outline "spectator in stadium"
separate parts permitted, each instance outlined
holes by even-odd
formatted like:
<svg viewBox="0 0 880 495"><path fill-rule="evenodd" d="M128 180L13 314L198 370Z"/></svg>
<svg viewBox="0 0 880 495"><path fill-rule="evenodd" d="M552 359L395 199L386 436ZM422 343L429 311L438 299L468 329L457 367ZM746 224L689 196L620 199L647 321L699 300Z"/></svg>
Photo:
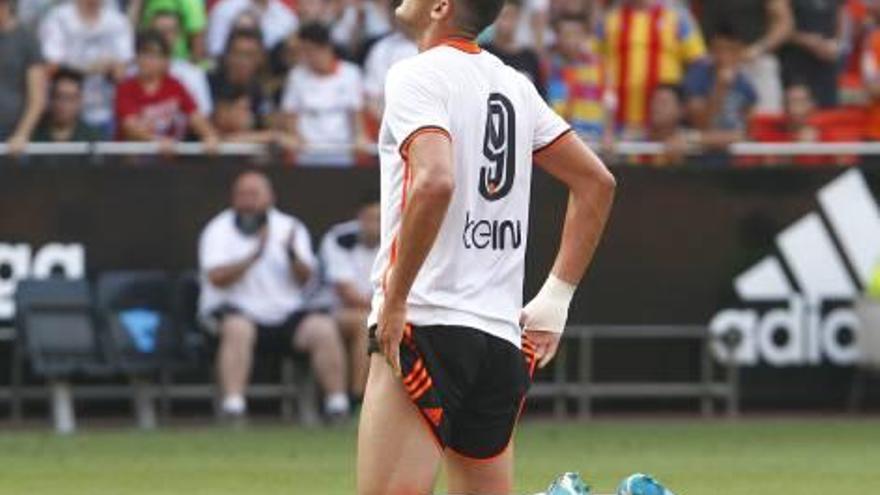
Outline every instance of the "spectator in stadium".
<svg viewBox="0 0 880 495"><path fill-rule="evenodd" d="M130 19L133 25L138 26L155 28L155 18L160 15L172 15L178 20L178 32L173 45L173 55L175 59L193 60L197 61L203 59L205 55L204 42L204 34L207 27L207 14L203 0L129 0L128 10Z"/></svg>
<svg viewBox="0 0 880 495"><path fill-rule="evenodd" d="M601 43L610 84L616 95L616 126L626 134L639 134L647 123L651 98L657 85L680 85L689 66L706 55L706 49L701 32L686 9L663 0L623 0L611 9L600 23L598 35Z"/></svg>
<svg viewBox="0 0 880 495"><path fill-rule="evenodd" d="M378 250L380 237L380 208L378 191L371 191L361 198L356 219L333 226L326 234L321 244L320 257L323 270L323 281L333 293L334 313L341 332L348 342L351 373L351 395L356 399L362 398L366 382L368 367L367 339L368 331L366 323L372 301L372 286L371 273Z"/></svg>
<svg viewBox="0 0 880 495"><path fill-rule="evenodd" d="M32 137L32 141L39 142L92 142L100 139L100 133L83 122L81 118L81 113L83 105L83 75L71 69L61 68L53 75L50 93L50 100L48 110Z"/></svg>
<svg viewBox="0 0 880 495"><path fill-rule="evenodd" d="M555 21L556 42L549 59L549 71L547 89L548 102L560 116L566 119L579 134L594 141L600 141L612 132L613 123L608 121L609 112L605 103L605 78L603 64L595 48L595 40L590 39L582 15L567 15Z"/></svg>
<svg viewBox="0 0 880 495"><path fill-rule="evenodd" d="M296 162L311 165L336 166L349 166L353 164L353 151L368 151L371 147L365 132L363 117L363 84L360 70L356 65L338 59L335 53L328 28L320 24L314 23L303 25L298 34L301 63L290 72L282 94L281 106L285 116L287 129L295 136L300 150Z"/></svg>
<svg viewBox="0 0 880 495"><path fill-rule="evenodd" d="M748 117L757 102L757 95L752 85L741 69L741 55L745 47L741 42L732 36L730 32L719 30L714 33L710 41L711 60L697 64L688 72L683 85L686 100L688 120L708 137L712 137L712 143L703 143L720 149L745 138L748 125Z"/></svg>
<svg viewBox="0 0 880 495"><path fill-rule="evenodd" d="M125 77L126 65L133 57L133 33L127 18L114 6L106 4L104 0L75 0L68 3L61 4L50 11L41 25L39 33L44 56L49 63L58 66L64 65L84 73L84 119L88 124L97 128L107 137L113 133L113 107L115 83Z"/></svg>
<svg viewBox="0 0 880 495"><path fill-rule="evenodd" d="M288 151L295 151L295 142L292 136L280 130L269 128L263 128L259 126L260 118L255 112L252 100L254 96L243 88L230 86L217 94L215 110L212 117L212 121L222 141L265 144L270 144Z"/></svg>
<svg viewBox="0 0 880 495"><path fill-rule="evenodd" d="M12 154L18 154L24 151L34 129L37 125L45 106L46 73L39 47L32 35L16 20L12 0L0 0L0 142L6 142Z"/></svg>
<svg viewBox="0 0 880 495"><path fill-rule="evenodd" d="M782 64L783 84L787 86L795 81L808 85L816 101L820 108L833 108L839 104L839 77L842 58L844 51L844 39L846 28L846 7L845 0L792 0L795 28L788 42L780 49L780 60Z"/></svg>
<svg viewBox="0 0 880 495"><path fill-rule="evenodd" d="M207 118L199 112L194 100L181 83L168 74L168 67L171 47L157 31L146 31L137 37L137 74L121 83L116 95L116 113L120 128L119 137L124 140L141 141L155 141L161 144L163 152L170 153L174 143L185 138L187 131L192 131L201 139L207 151L214 151L218 143L217 133Z"/></svg>
<svg viewBox="0 0 880 495"><path fill-rule="evenodd" d="M817 105L809 86L805 84L795 83L785 89L785 118L788 136L788 140L796 142L817 142L821 140L820 130L812 124L811 119L816 115Z"/></svg>
<svg viewBox="0 0 880 495"><path fill-rule="evenodd" d="M794 28L794 23L790 0L738 0L736 1L710 1L702 3L702 17L704 29L710 40L718 30L729 30L735 38L746 46L744 53L744 70L758 94L758 102L755 110L761 113L780 114L783 109L783 89L780 65L776 52L789 38Z"/></svg>
<svg viewBox="0 0 880 495"><path fill-rule="evenodd" d="M234 30L238 17L244 14L254 15L259 22L259 28L262 34L264 47L269 51L296 30L299 23L297 16L289 7L280 0L221 0L210 12L207 37L207 46L208 54L213 57L219 56L224 52L230 33Z"/></svg>
<svg viewBox="0 0 880 495"><path fill-rule="evenodd" d="M178 56L173 56L169 64L169 74L180 82L187 90L196 102L199 112L205 115L210 115L213 109L211 93L206 73L203 68L191 62L186 58L182 58ZM171 10L159 10L152 13L150 27L161 35L169 46L173 47L177 46L182 38L181 33L181 21L178 13Z"/></svg>
<svg viewBox="0 0 880 495"><path fill-rule="evenodd" d="M353 60L360 61L364 60L366 48L392 30L392 23L389 18L389 2L385 0L352 0L341 5L341 11L332 26L331 31L333 41L339 47Z"/></svg>
<svg viewBox="0 0 880 495"><path fill-rule="evenodd" d="M384 93L386 76L391 67L399 61L418 54L418 46L395 26L395 29L372 46L366 59L364 70L364 87L366 107L370 119L375 125L381 121L384 110ZM394 10L400 4L400 0L392 0L389 17L394 24Z"/></svg>
<svg viewBox="0 0 880 495"><path fill-rule="evenodd" d="M695 133L691 132L683 125L685 114L683 94L680 87L672 85L663 85L656 87L650 100L649 117L649 123L645 141L662 143L664 147L664 153L653 157L645 157L640 160L644 163L657 166L681 165L685 164L689 148L698 144Z"/></svg>
<svg viewBox="0 0 880 495"><path fill-rule="evenodd" d="M213 98L217 99L224 95L228 95L238 92L245 92L251 105L251 112L254 118L254 126L258 129L268 127L272 109L271 101L263 82L262 72L265 64L266 54L262 44L260 31L249 29L238 29L232 32L224 54L217 67L209 76L209 84Z"/></svg>
<svg viewBox="0 0 880 495"><path fill-rule="evenodd" d="M317 262L313 253L308 229L298 219L277 209L270 180L260 172L245 172L235 180L232 195L232 207L215 216L203 230L199 243L199 263L203 280L199 312L210 328L215 329L220 339L216 366L222 392L222 413L228 417L239 418L246 414L245 394L255 349L282 351L289 349L308 354L325 396L325 413L334 418L345 417L350 409L346 389L346 366L343 345L335 321L328 315L304 310L304 288L315 272Z"/></svg>
<svg viewBox="0 0 880 495"><path fill-rule="evenodd" d="M527 76L535 85L541 95L546 96L545 82L542 73L541 61L536 51L529 47L520 45L516 38L517 29L522 16L523 0L507 0L497 20L493 26L491 41L482 44L486 50L495 55L505 63Z"/></svg>

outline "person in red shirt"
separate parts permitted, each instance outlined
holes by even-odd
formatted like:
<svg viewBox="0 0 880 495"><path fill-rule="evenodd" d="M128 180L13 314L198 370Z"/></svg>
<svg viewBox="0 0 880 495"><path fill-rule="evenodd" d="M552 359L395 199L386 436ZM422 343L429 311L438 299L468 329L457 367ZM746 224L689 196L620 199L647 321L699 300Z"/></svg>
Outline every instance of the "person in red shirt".
<svg viewBox="0 0 880 495"><path fill-rule="evenodd" d="M217 133L208 119L198 112L193 98L179 82L168 74L169 60L171 48L159 32L147 31L139 35L136 43L138 74L120 83L117 89L115 108L120 140L137 141L156 141L161 143L164 151L170 151L174 143L184 139L189 129L201 139L207 151L214 151L218 143Z"/></svg>

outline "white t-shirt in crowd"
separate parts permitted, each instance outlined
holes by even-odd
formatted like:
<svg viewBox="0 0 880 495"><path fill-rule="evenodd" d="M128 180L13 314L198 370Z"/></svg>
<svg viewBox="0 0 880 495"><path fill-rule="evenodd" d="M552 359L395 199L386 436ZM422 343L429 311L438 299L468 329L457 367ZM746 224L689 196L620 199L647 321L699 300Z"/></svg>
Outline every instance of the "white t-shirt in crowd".
<svg viewBox="0 0 880 495"><path fill-rule="evenodd" d="M349 165L351 161L351 150L344 147L350 147L355 141L354 129L356 114L363 109L363 82L359 67L349 62L339 61L334 71L329 74L317 74L301 64L291 70L284 88L280 107L285 112L296 114L298 132L307 145L318 146L322 149L310 151L301 155L299 161L313 165Z"/></svg>
<svg viewBox="0 0 880 495"><path fill-rule="evenodd" d="M49 63L58 64L85 71L101 62L126 63L134 58L134 45L133 32L127 18L114 7L104 6L96 23L88 24L82 19L74 3L70 2L53 8L46 16L39 28L39 36L44 57ZM83 90L84 103L83 118L89 124L103 126L112 121L113 111L114 86L104 75L92 75L85 78Z"/></svg>
<svg viewBox="0 0 880 495"><path fill-rule="evenodd" d="M261 9L251 0L222 0L210 11L206 43L207 51L212 56L220 56L225 50L226 43L238 17L250 9L254 11L259 20L265 48L270 49L286 38L298 29L299 21L297 15L285 4L280 0L270 0L266 9Z"/></svg>
<svg viewBox="0 0 880 495"><path fill-rule="evenodd" d="M337 284L344 283L351 284L360 294L369 299L373 292L371 277L372 268L378 253L378 246L369 247L361 241L361 230L360 223L356 220L335 225L325 235L320 247L319 256L322 265L325 284L332 290Z"/></svg>
<svg viewBox="0 0 880 495"><path fill-rule="evenodd" d="M186 60L180 59L174 59L170 62L169 71L170 75L179 81L190 94L196 103L199 113L207 116L211 115L213 108L213 103L209 84L205 70L198 66Z"/></svg>
<svg viewBox="0 0 880 495"><path fill-rule="evenodd" d="M369 323L374 325L383 302L386 277L394 269L395 253L406 246L398 245L397 236L411 180L406 155L409 141L420 132L440 132L452 136L455 192L435 243L414 282L407 303L408 322L414 325L450 325L471 327L521 346L520 318L534 151L549 145L571 130L568 124L545 104L529 79L471 43L454 40L396 64L389 73L386 88L386 107L379 139L381 172L382 243L373 272L375 294Z"/></svg>
<svg viewBox="0 0 880 495"><path fill-rule="evenodd" d="M222 266L240 262L253 254L258 246L258 237L243 235L235 225L235 212L230 209L222 212L209 222L202 232L199 243L199 262L202 278L202 288L199 307L201 315L206 316L225 305L233 306L260 325L277 325L282 323L292 314L302 309L304 304L304 287L293 278L288 250L293 232L293 249L297 258L313 268L317 265L308 230L298 219L272 208L268 214L268 239L262 255L248 270L242 278L230 287L220 288L213 285L207 279L208 271Z"/></svg>
<svg viewBox="0 0 880 495"><path fill-rule="evenodd" d="M364 90L367 97L384 101L385 80L388 72L393 65L401 60L414 56L418 54L418 48L416 44L400 32L395 31L376 42L370 50L365 62L364 77Z"/></svg>

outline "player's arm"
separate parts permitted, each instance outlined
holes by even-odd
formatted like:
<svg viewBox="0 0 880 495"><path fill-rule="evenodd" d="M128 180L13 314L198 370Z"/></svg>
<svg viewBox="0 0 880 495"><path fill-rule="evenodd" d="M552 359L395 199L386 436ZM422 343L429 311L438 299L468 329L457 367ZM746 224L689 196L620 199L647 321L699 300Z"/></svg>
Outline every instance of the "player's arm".
<svg viewBox="0 0 880 495"><path fill-rule="evenodd" d="M568 308L573 295L593 257L606 224L612 204L616 185L615 179L602 162L573 132L569 132L554 143L536 154L535 159L544 169L567 186L570 192L560 248L549 277L537 296L523 309L522 324L536 345L540 367L546 366L554 356L567 319Z"/></svg>
<svg viewBox="0 0 880 495"><path fill-rule="evenodd" d="M399 348L406 323L406 302L415 278L434 244L452 198L454 187L453 156L452 145L447 134L439 132L420 132L412 139L408 149L408 160L412 176L412 184L402 216L397 242L397 257L387 278L384 304L380 315L377 334L382 351L397 374L400 375Z"/></svg>

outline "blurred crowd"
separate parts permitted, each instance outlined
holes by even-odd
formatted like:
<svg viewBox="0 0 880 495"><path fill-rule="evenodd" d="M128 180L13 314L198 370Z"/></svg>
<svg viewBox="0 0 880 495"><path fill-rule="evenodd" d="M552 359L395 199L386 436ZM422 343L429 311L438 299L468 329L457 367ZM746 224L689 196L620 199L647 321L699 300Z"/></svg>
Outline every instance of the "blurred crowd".
<svg viewBox="0 0 880 495"><path fill-rule="evenodd" d="M200 140L209 152L221 142L253 142L273 145L294 163L335 166L370 163L383 108L385 75L393 63L417 53L417 47L394 26L394 0L0 0L0 136L12 154L22 153L29 142L111 141L154 141L168 153L179 140ZM713 156L723 157L730 144L743 141L786 142L860 141L880 138L880 0L508 0L497 22L480 37L481 46L529 76L544 97L580 134L610 152L619 141L660 142L665 153L632 159L637 163L660 165L684 162L689 150L700 149L707 164Z"/></svg>

